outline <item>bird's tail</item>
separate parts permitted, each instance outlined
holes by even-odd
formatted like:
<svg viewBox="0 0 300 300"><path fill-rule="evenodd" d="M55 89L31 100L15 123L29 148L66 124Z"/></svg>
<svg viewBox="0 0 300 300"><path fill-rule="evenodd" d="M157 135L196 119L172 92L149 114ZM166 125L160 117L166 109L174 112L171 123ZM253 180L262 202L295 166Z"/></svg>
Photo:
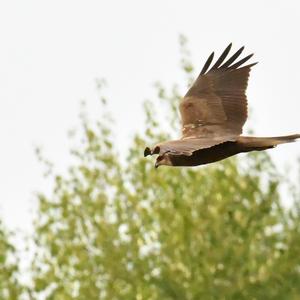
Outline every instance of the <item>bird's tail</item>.
<svg viewBox="0 0 300 300"><path fill-rule="evenodd" d="M246 152L249 147L249 151L256 150L263 150L276 147L277 145L287 143L294 142L298 139L300 139L300 134L295 134L291 135L273 137L253 137L241 136L238 141L239 144L242 145Z"/></svg>

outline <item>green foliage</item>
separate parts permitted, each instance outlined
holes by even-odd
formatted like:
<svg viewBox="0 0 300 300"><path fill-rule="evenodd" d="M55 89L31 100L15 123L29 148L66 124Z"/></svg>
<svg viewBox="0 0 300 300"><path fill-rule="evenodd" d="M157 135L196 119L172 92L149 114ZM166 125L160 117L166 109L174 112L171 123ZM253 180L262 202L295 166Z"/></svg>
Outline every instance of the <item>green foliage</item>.
<svg viewBox="0 0 300 300"><path fill-rule="evenodd" d="M18 262L14 260L16 256L15 257L16 252L12 244L8 240L8 235L4 228L3 224L0 221L0 299L7 300L11 300L20 299L22 291L20 284L18 282L16 277L19 271L18 266Z"/></svg>
<svg viewBox="0 0 300 300"><path fill-rule="evenodd" d="M67 175L53 175L54 187L51 196L40 194L35 239L37 250L33 265L33 296L48 299L101 299L106 300L133 299L140 300L177 299L181 300L216 299L300 299L300 214L296 203L291 211L283 210L278 191L282 179L266 153L257 153L229 159L208 166L191 169L162 167L155 171L153 159L142 157L144 147L168 137L160 129L155 117L155 103L149 102L145 103L146 126L144 135L136 135L129 150L126 164L121 164L111 129L112 125L105 117L105 111L99 124L90 124L87 117L82 117L82 146L71 151L75 160ZM177 115L173 107L178 104L178 94L174 88L170 94L158 85L159 104L164 99L168 120L172 123ZM183 63L185 71L190 72L193 68ZM295 194L295 203L299 200L299 195Z"/></svg>

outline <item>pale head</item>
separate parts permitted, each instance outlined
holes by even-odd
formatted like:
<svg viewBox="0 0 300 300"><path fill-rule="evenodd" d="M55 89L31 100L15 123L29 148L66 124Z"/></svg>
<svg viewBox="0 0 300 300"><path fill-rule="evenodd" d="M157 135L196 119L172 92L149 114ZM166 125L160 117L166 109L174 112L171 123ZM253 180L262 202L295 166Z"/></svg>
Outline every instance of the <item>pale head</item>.
<svg viewBox="0 0 300 300"><path fill-rule="evenodd" d="M165 155L161 155L157 157L155 164L155 168L157 168L162 165L171 166L172 166L172 163L168 154L163 154Z"/></svg>

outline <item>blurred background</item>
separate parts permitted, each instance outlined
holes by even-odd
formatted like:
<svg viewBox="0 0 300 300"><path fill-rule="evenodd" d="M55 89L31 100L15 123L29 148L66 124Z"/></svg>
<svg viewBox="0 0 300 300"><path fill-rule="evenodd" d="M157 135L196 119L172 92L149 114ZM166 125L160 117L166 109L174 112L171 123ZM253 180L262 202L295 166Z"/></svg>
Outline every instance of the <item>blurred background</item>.
<svg viewBox="0 0 300 300"><path fill-rule="evenodd" d="M188 170L171 170L153 171L153 162L140 158L146 143L156 143L159 138L169 133L176 137L176 126L168 126L177 112L172 110L188 87L188 82L197 75L209 54L214 51L219 55L231 41L234 49L245 46L245 54L255 53L253 60L259 62L251 72L247 94L250 108L250 117L245 128L261 136L299 133L299 51L300 6L298 1L136 1L43 1L3 1L0 5L0 134L1 138L0 173L0 218L2 222L2 263L9 261L2 279L2 299L167 299L299 299L299 258L287 249L299 247L299 224L289 215L297 210L299 183L299 143L281 146L265 154L245 155L211 166ZM173 233L164 230L172 216L165 216L167 210L182 217L172 228L183 234L171 241L166 238ZM255 235L253 248L229 248L233 245L250 245ZM242 255L247 269L240 270L243 262L230 259ZM249 236L243 231L259 218ZM113 252L107 243L122 250L111 256L105 256ZM271 276L273 270L283 270L278 279ZM113 260L125 267L117 273ZM200 229L208 234L191 238ZM275 284L278 288L268 294L262 287L270 289ZM209 254L216 245L218 250L216 256ZM222 236L228 237L225 246L220 241ZM199 212L209 209L205 217ZM160 207L154 200L167 204ZM178 194L171 195L170 186ZM266 257L274 257L275 261L267 261ZM229 233L221 231L232 226ZM195 216L185 217L195 210ZM262 252L251 253L254 248ZM106 120L109 114L114 121ZM211 182L202 179L210 176ZM288 272L293 274L285 281ZM184 198L186 206L180 205ZM199 257L207 258L200 262Z"/></svg>

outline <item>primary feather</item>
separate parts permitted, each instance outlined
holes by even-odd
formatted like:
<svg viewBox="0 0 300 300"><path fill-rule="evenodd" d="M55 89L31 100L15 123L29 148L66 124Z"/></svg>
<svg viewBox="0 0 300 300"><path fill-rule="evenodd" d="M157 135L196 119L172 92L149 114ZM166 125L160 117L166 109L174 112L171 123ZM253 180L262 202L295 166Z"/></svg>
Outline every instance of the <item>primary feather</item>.
<svg viewBox="0 0 300 300"><path fill-rule="evenodd" d="M229 44L210 69L214 56L214 52L209 56L202 69L199 75L180 103L179 107L182 125L182 137L178 140L168 141L157 144L152 150L147 147L144 153L145 156L154 154L158 154L160 164L175 165L181 165L186 166L202 164L216 161L241 152L247 152L255 150L263 150L274 147L278 144L296 140L300 135L296 135L278 138L271 138L241 137L243 127L247 119L247 101L246 92L250 70L257 63L252 63L242 66L254 55L251 54L239 59L245 47L242 47L229 58L225 62L233 44ZM208 150L200 152L205 149Z"/></svg>

